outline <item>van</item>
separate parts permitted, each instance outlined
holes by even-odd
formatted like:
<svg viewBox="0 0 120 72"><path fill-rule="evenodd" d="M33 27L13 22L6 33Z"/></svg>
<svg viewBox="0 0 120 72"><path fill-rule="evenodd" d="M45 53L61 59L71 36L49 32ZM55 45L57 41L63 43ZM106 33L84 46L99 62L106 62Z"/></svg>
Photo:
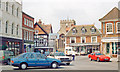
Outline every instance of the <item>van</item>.
<svg viewBox="0 0 120 72"><path fill-rule="evenodd" d="M4 50L0 50L0 62L3 64L10 64L10 59L14 57L14 53L12 51Z"/></svg>

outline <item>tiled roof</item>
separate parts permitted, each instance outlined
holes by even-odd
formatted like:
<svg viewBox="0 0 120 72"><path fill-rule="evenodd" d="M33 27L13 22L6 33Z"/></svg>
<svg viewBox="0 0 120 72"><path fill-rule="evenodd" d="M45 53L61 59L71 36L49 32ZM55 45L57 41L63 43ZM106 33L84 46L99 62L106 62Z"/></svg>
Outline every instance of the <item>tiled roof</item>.
<svg viewBox="0 0 120 72"><path fill-rule="evenodd" d="M116 19L120 18L120 10L116 7L114 7L110 12L103 17L104 18L99 19L99 21L103 20L107 20Z"/></svg>
<svg viewBox="0 0 120 72"><path fill-rule="evenodd" d="M67 34L65 35L68 36L81 36L94 35L101 35L100 31L92 24L93 25L76 25L72 27L71 28ZM81 29L84 27L86 29L86 33L83 34ZM91 32L91 28L94 27L96 30L96 32L94 33ZM77 31L77 33L73 34L73 30L72 32L73 28L75 28Z"/></svg>
<svg viewBox="0 0 120 72"><path fill-rule="evenodd" d="M44 30L44 31L48 33L48 34L52 32L51 29L52 31L52 25L50 24L46 24L48 25L38 23L38 25L40 25Z"/></svg>

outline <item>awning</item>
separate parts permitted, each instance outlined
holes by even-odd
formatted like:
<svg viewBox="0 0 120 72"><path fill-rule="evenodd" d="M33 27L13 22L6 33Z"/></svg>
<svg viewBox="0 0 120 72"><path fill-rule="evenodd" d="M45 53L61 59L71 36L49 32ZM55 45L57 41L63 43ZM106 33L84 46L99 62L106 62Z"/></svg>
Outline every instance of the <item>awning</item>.
<svg viewBox="0 0 120 72"><path fill-rule="evenodd" d="M100 43L72 43L67 45L72 46L85 46L96 45L100 45Z"/></svg>
<svg viewBox="0 0 120 72"><path fill-rule="evenodd" d="M101 41L104 42L120 42L120 37L104 37L104 39L103 37Z"/></svg>

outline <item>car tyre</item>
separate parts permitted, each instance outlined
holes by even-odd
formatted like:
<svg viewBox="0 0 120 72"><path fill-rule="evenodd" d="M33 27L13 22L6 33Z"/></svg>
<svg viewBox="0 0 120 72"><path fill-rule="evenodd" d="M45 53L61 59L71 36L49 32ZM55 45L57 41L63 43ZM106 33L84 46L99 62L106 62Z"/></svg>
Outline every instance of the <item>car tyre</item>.
<svg viewBox="0 0 120 72"><path fill-rule="evenodd" d="M70 65L70 63L65 63L68 65Z"/></svg>
<svg viewBox="0 0 120 72"><path fill-rule="evenodd" d="M90 56L89 60L92 61L91 57Z"/></svg>
<svg viewBox="0 0 120 72"><path fill-rule="evenodd" d="M51 64L51 67L55 69L56 68L58 68L58 63L54 62Z"/></svg>
<svg viewBox="0 0 120 72"><path fill-rule="evenodd" d="M101 59L97 58L97 62L100 62L100 60Z"/></svg>
<svg viewBox="0 0 120 72"><path fill-rule="evenodd" d="M19 68L19 69L23 69L23 70L27 69L27 64L26 63L22 63Z"/></svg>

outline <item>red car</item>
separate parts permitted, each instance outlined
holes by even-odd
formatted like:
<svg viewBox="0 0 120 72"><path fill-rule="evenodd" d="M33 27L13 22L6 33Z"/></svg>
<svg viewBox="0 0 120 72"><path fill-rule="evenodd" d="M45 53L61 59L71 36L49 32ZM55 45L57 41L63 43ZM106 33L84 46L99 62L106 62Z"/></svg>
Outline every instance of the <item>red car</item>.
<svg viewBox="0 0 120 72"><path fill-rule="evenodd" d="M98 62L101 61L110 61L110 57L104 55L100 53L92 53L88 55L88 58L92 61L93 60L97 60Z"/></svg>

